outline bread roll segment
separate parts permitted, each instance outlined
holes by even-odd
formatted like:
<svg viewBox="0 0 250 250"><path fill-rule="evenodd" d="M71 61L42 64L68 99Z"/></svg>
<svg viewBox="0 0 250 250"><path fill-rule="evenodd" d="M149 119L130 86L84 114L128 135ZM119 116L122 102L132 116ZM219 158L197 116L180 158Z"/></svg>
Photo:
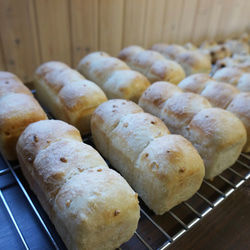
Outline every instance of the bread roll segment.
<svg viewBox="0 0 250 250"><path fill-rule="evenodd" d="M109 99L114 99L116 98L132 100L132 101L137 102L141 95L150 85L150 83L147 78L140 73L131 69L126 63L119 59L111 56L104 52L93 52L84 57L79 63L77 68L80 73L88 79L96 83L106 94Z"/></svg>
<svg viewBox="0 0 250 250"><path fill-rule="evenodd" d="M18 138L26 127L31 123L39 120L48 119L45 113L37 101L36 101L31 92L21 81L18 77L11 73L7 72L0 72L0 151L7 160L17 160L16 151L16 143Z"/></svg>
<svg viewBox="0 0 250 250"><path fill-rule="evenodd" d="M184 91L187 92L193 92L199 94L209 100L213 107L217 107L228 110L238 117L244 125L247 132L247 140L242 152L250 152L250 109L249 111L250 103L250 92L245 92L241 93L236 87L222 82L218 82L213 79L205 74L194 74L194 75L187 77L177 85Z"/></svg>
<svg viewBox="0 0 250 250"><path fill-rule="evenodd" d="M106 163L96 150L90 146L83 143L79 131L74 127L62 121L56 120L48 120L34 123L27 127L19 139L17 145L17 152L22 170L27 181L50 218L68 249L114 249L130 239L137 228L140 212L138 201L138 196L118 173L108 167Z"/></svg>
<svg viewBox="0 0 250 250"><path fill-rule="evenodd" d="M191 93L181 93L179 87L167 82L156 82L147 89L139 100L139 106L146 112L150 111L153 115L157 115L167 126L172 134L180 134L190 141L197 150L204 161L205 167L205 179L211 179L235 163L239 156L246 142L246 131L242 122L232 113L219 108L212 108L211 104L203 97L197 94ZM174 94L164 97L162 103L159 99L162 95L158 95L158 100L159 106L154 101L155 98L154 93L166 93L169 88L170 92ZM176 92L172 91L175 86L176 88ZM162 112L158 112L160 108Z"/></svg>
<svg viewBox="0 0 250 250"><path fill-rule="evenodd" d="M101 104L95 111L91 119L91 127L94 143L98 151L105 156L112 166L118 170L135 190L150 209L151 209L157 214L162 214L183 201L191 197L199 188L202 182L204 175L204 167L203 162L192 144L182 137L177 135L171 135L168 129L160 119L156 117L144 112L139 106L132 102L118 99L114 99Z"/></svg>
<svg viewBox="0 0 250 250"><path fill-rule="evenodd" d="M181 65L185 72L186 76L191 75L197 73L210 73L212 68L211 64L211 60L210 57L205 55L198 50L189 50L187 49L183 46L175 44L158 43L149 48L152 50L160 53L167 59L173 60L177 62L177 63Z"/></svg>
<svg viewBox="0 0 250 250"><path fill-rule="evenodd" d="M90 133L90 118L93 112L98 105L107 100L105 93L94 83L84 78L80 73L61 62L52 61L43 64L38 67L35 73L35 80L34 84L38 100L42 103L43 106L47 108L54 118L62 120L73 125L80 130L81 134L85 135Z"/></svg>
<svg viewBox="0 0 250 250"><path fill-rule="evenodd" d="M132 69L140 72L148 78L151 83L162 80L168 81L174 84L178 84L181 80L185 78L185 73L182 67L176 62L171 60L167 60L164 56L157 52L149 50L145 50L139 46L133 45L125 48L120 51L117 57L122 60L128 64Z"/></svg>

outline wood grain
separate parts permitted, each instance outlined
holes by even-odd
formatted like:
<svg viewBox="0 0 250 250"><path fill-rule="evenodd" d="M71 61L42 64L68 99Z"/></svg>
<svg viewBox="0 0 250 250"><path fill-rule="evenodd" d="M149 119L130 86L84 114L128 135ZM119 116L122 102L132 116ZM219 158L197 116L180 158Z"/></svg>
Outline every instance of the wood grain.
<svg viewBox="0 0 250 250"><path fill-rule="evenodd" d="M206 40L223 40L229 37L235 37L246 31L250 32L250 23L248 19L250 4L250 0L166 0L136 0L76 0L72 1L66 0L41 0L37 1L31 0L0 0L0 64L1 70L7 70L16 74L25 82L32 81L34 70L43 62L54 60L62 61L73 67L77 65L80 59L90 52L100 50L107 52L112 56L116 56L121 49L129 45L136 44L146 48L157 42L184 44L190 41L197 45Z"/></svg>
<svg viewBox="0 0 250 250"><path fill-rule="evenodd" d="M1 39L0 41L0 71L6 71L6 66L4 65L6 65L4 61L3 47L2 46Z"/></svg>
<svg viewBox="0 0 250 250"><path fill-rule="evenodd" d="M165 5L166 1L164 0L156 0L158 1L152 0L148 0L148 4L146 13L145 28L144 47L147 48L151 46L155 43L158 43L162 41L162 29L158 27L163 27L165 12Z"/></svg>
<svg viewBox="0 0 250 250"><path fill-rule="evenodd" d="M0 61L7 63L3 68L17 75L22 81L27 82L32 81L35 68L40 62L39 52L38 47L38 41L36 29L35 22L34 6L32 1L28 0L18 0L20 1L10 0L11 1L0 0L0 35L2 46L2 53Z"/></svg>
<svg viewBox="0 0 250 250"><path fill-rule="evenodd" d="M145 0L136 0L138 1L130 0L126 0L124 4L124 17L123 24L124 22L123 29L123 41L122 46L123 48L135 44L143 47L144 45L145 21L147 17L146 13L147 1Z"/></svg>
<svg viewBox="0 0 250 250"><path fill-rule="evenodd" d="M34 1L36 13L40 50L42 62L45 62L55 60L64 62L70 65L72 64L71 55L71 42L70 29L69 6L67 0L55 0L51 1L47 0L41 0L37 1Z"/></svg>
<svg viewBox="0 0 250 250"><path fill-rule="evenodd" d="M195 18L197 5L198 0L190 0L188 1L183 1L181 18L178 29L178 34L175 43L182 44L184 44L191 41L192 39L192 33L194 25Z"/></svg>
<svg viewBox="0 0 250 250"><path fill-rule="evenodd" d="M98 0L75 0L70 2L70 9L71 25L72 47L73 67L75 68L78 64L81 59L86 55L91 52L98 51Z"/></svg>
<svg viewBox="0 0 250 250"><path fill-rule="evenodd" d="M191 42L195 44L195 45L199 45L204 41L206 40L207 34L207 30L208 26L203 24L207 24L209 21L211 9L210 6L211 5L210 1L204 0L200 0L197 4L197 12L196 12L194 24L192 37L191 38Z"/></svg>
<svg viewBox="0 0 250 250"><path fill-rule="evenodd" d="M116 56L122 48L122 44L123 36L122 38L123 30L123 14L124 0L103 0L99 2L99 19L98 32L99 50L102 50L108 53L112 56Z"/></svg>
<svg viewBox="0 0 250 250"><path fill-rule="evenodd" d="M210 16L209 21L207 24L207 31L206 40L211 41L213 41L217 39L216 37L217 33L217 28L219 24L220 20L221 13L223 8L223 1L219 0L211 0L210 3Z"/></svg>
<svg viewBox="0 0 250 250"><path fill-rule="evenodd" d="M176 42L178 34L179 22L180 24L182 12L183 0L168 0L166 3L165 16L163 25L162 30L162 42L171 44Z"/></svg>

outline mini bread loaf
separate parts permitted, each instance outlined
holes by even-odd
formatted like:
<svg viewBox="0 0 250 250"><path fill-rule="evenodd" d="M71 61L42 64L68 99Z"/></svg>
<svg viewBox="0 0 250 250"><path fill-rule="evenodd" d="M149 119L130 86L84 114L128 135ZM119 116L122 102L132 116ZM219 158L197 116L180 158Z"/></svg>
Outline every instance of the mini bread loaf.
<svg viewBox="0 0 250 250"><path fill-rule="evenodd" d="M217 61L213 67L212 70L212 75L213 75L220 69L226 67L231 67L240 69L246 72L250 73L250 58L249 56L239 55L235 55L232 57L226 57L222 59Z"/></svg>
<svg viewBox="0 0 250 250"><path fill-rule="evenodd" d="M115 249L132 237L137 227L140 214L140 210L138 200L138 195L132 189L121 175L108 167L106 163L96 150L90 146L83 143L79 131L74 127L62 121L56 120L49 120L36 122L27 127L20 137L17 144L17 152L22 171L31 188L45 210L68 249L111 249Z"/></svg>
<svg viewBox="0 0 250 250"><path fill-rule="evenodd" d="M145 112L137 105L133 102L119 99L113 99L100 105L95 111L91 119L91 127L94 143L99 152L109 161L112 166L118 170L139 195L148 207L153 210L156 214L162 214L178 204L190 198L199 188L202 182L204 175L204 165L198 153L189 141L182 136L170 134L169 130L160 119Z"/></svg>
<svg viewBox="0 0 250 250"><path fill-rule="evenodd" d="M218 82L214 80L206 74L197 74L190 76L180 82L178 86L185 92L191 92L199 94L209 100L213 107L217 107L228 110L238 117L243 123L247 132L247 141L243 149L243 152L250 152L250 92L240 93L240 91L235 87L226 83Z"/></svg>
<svg viewBox="0 0 250 250"><path fill-rule="evenodd" d="M154 115L157 115L167 126L172 134L180 134L190 141L197 150L204 161L205 169L205 179L212 179L216 176L235 163L241 152L246 141L246 131L244 126L240 120L235 115L228 111L217 108L213 108L207 99L195 93L183 93L180 88L170 83L161 81L162 82L156 82L147 89L139 100L139 105L143 108L145 112L150 112ZM168 93L168 88L170 91L166 96L161 93Z"/></svg>
<svg viewBox="0 0 250 250"><path fill-rule="evenodd" d="M45 108L47 108L54 118L62 120L74 126L79 129L81 134L85 135L90 133L90 119L92 114L96 107L107 100L105 93L94 83L85 79L82 75L65 64L61 62L52 61L43 64L38 67L35 73L35 79L34 84L37 96L38 99Z"/></svg>
<svg viewBox="0 0 250 250"><path fill-rule="evenodd" d="M17 160L16 151L16 143L18 138L26 127L31 123L39 120L48 119L45 113L37 101L36 101L31 92L21 81L18 77L11 73L1 71L0 74L0 151L7 160Z"/></svg>
<svg viewBox="0 0 250 250"><path fill-rule="evenodd" d="M140 73L136 71L130 69L127 64L117 58L111 57L105 52L93 52L84 57L79 63L77 69L82 74L88 79L96 83L105 93L109 99L114 99L118 98L131 100L137 103L141 95L150 85L150 83L146 77Z"/></svg>
<svg viewBox="0 0 250 250"><path fill-rule="evenodd" d="M125 48L119 52L118 57L120 59L127 63L129 67L141 73L147 77L151 83L154 83L155 81L164 80L168 81L174 84L178 84L181 80L185 78L185 72L181 66L176 62L172 60L167 60L164 56L159 53L155 51L149 50L145 50L139 46L133 45Z"/></svg>
<svg viewBox="0 0 250 250"><path fill-rule="evenodd" d="M211 59L211 63L214 64L219 60L220 60L226 57L230 57L232 54L228 46L224 44L218 44L217 42L213 41L205 41L200 45L199 49L202 53L206 53L209 52Z"/></svg>
<svg viewBox="0 0 250 250"><path fill-rule="evenodd" d="M156 51L162 54L166 59L170 59L175 61L179 64L181 65L185 72L186 76L197 73L210 73L212 68L211 63L211 59L207 56L202 53L198 50L189 50L185 48L186 47L180 45L174 44L169 45L164 43L160 43L158 44L154 44L150 49L154 51Z"/></svg>
<svg viewBox="0 0 250 250"><path fill-rule="evenodd" d="M245 73L245 71L238 68L229 67L225 67L216 71L212 78L216 80L216 81L225 82L235 86L237 88L241 91L244 92L250 92L250 73Z"/></svg>

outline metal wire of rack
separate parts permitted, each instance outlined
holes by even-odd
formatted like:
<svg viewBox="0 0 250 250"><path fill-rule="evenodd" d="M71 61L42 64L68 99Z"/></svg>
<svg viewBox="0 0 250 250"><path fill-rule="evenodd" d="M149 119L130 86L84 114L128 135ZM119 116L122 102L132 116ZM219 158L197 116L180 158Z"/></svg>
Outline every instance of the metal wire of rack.
<svg viewBox="0 0 250 250"><path fill-rule="evenodd" d="M211 181L205 179L197 193L187 201L180 204L161 216L156 216L140 199L141 217L137 229L133 237L127 242L122 245L119 249L153 249L162 250L166 249L201 220L205 216L217 206L248 179L250 176L250 154L241 154L239 158L235 164ZM0 249L37 249L37 245L41 249L66 249L60 237L29 187L23 176L18 162L8 162L0 155L0 212L1 216L0 239ZM83 138L83 142L93 145L90 137Z"/></svg>

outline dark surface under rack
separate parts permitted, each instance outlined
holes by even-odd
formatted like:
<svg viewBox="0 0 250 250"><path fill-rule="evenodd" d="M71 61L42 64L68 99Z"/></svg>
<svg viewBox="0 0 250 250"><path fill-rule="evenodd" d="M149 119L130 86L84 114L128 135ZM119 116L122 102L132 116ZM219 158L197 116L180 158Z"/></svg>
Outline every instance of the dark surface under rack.
<svg viewBox="0 0 250 250"><path fill-rule="evenodd" d="M236 163L212 181L204 180L198 192L191 198L187 201L182 203L163 215L157 217L140 199L141 212L141 216L137 230L131 239L119 248L124 249L166 249L193 227L205 216L239 187L250 177L250 154L241 154ZM0 155L0 218L1 223L0 230L0 249L65 249L63 242L57 233L53 225L40 205L23 176L18 162L8 162ZM93 146L91 137L87 137L82 140Z"/></svg>

